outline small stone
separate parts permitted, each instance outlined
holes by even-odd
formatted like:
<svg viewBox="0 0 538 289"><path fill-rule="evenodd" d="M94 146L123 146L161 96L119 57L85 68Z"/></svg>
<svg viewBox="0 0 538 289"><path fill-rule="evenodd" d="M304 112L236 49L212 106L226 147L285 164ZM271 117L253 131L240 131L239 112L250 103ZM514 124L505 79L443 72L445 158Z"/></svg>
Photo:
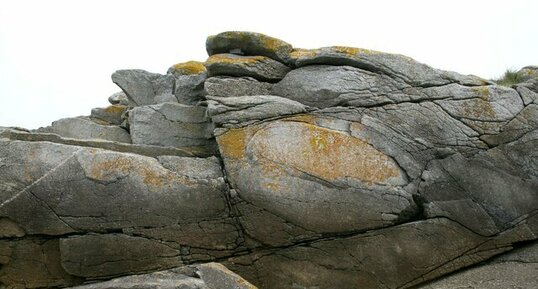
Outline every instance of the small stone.
<svg viewBox="0 0 538 289"><path fill-rule="evenodd" d="M190 62L180 63L174 65L168 69L168 74L172 74L175 78L175 86L174 93L178 102L184 104L193 105L204 99L205 94L204 87L204 83L207 77L207 70L203 63L195 61L188 61Z"/></svg>
<svg viewBox="0 0 538 289"><path fill-rule="evenodd" d="M290 58L289 54L292 50L292 46L284 41L259 33L236 31L229 31L208 37L206 43L207 52L210 56L215 54L228 53L253 56L266 56L283 63L288 63Z"/></svg>
<svg viewBox="0 0 538 289"><path fill-rule="evenodd" d="M133 106L129 100L125 92L121 91L113 94L108 98L109 103L114 105L119 104L117 105Z"/></svg>
<svg viewBox="0 0 538 289"><path fill-rule="evenodd" d="M129 107L122 105L112 105L105 108L96 108L92 109L91 113L90 118L101 120L114 125L118 125L122 124L123 120L122 116Z"/></svg>

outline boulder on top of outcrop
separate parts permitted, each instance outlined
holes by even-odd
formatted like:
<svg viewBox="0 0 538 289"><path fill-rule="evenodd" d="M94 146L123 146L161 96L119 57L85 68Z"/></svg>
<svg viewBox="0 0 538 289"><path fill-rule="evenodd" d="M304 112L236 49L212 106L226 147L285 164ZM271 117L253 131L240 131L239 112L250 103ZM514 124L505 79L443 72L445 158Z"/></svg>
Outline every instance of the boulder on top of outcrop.
<svg viewBox="0 0 538 289"><path fill-rule="evenodd" d="M205 94L204 87L204 83L207 77L207 70L202 62L194 61L188 61L188 62L176 64L169 68L167 73L172 74L175 78L175 83L174 94L178 102L184 104L195 104L203 99Z"/></svg>
<svg viewBox="0 0 538 289"><path fill-rule="evenodd" d="M234 96L243 96L266 95L270 95L272 85L271 83L259 81L251 77L234 77L219 76L215 77L211 77L206 80L204 84L205 90L208 95L223 97Z"/></svg>
<svg viewBox="0 0 538 289"><path fill-rule="evenodd" d="M206 66L208 70L209 76L216 76L220 75L229 76L248 76L262 81L275 82L281 80L290 70L290 68L283 64L265 56L241 56L233 54L216 54L209 57L206 62Z"/></svg>
<svg viewBox="0 0 538 289"><path fill-rule="evenodd" d="M435 69L427 65L420 63L409 57L403 55L386 53L366 49L349 47L334 46L315 49L296 49L291 54L292 61L296 67L315 64L338 65L344 65L351 66L378 73L381 73L403 81L411 85L418 86L425 86L444 85L450 83L458 83L466 85L484 85L489 83L488 81L475 76L466 76L455 73Z"/></svg>
<svg viewBox="0 0 538 289"><path fill-rule="evenodd" d="M537 66L531 65L533 66L526 66L521 69L517 72L517 74L522 81L526 81L530 79L537 78L538 78L538 66Z"/></svg>
<svg viewBox="0 0 538 289"><path fill-rule="evenodd" d="M217 125L227 126L240 125L244 126L250 123L267 119L279 117L287 115L303 113L307 111L307 107L295 101L277 96L267 95L257 95L255 96L239 96L227 97L207 96L208 102L208 114L213 122Z"/></svg>
<svg viewBox="0 0 538 289"><path fill-rule="evenodd" d="M118 70L112 74L112 81L120 87L126 94L133 106L148 105L165 102L173 101L177 101L174 95L174 78L171 74L163 75L149 72L139 69L130 69L128 70Z"/></svg>
<svg viewBox="0 0 538 289"><path fill-rule="evenodd" d="M117 278L112 280L74 287L71 288L76 289L132 289L130 288L166 289L258 289L256 287L245 280L222 265L217 263L206 263L204 264L192 265L180 267L164 271L155 272L147 274L130 276Z"/></svg>
<svg viewBox="0 0 538 289"><path fill-rule="evenodd" d="M128 107L123 105L114 104L116 105L111 105L105 108L95 108L91 110L90 118L99 120L107 122L114 125L118 125L122 124L123 120L123 114L127 111Z"/></svg>
<svg viewBox="0 0 538 289"><path fill-rule="evenodd" d="M125 92L121 91L119 92L117 92L109 96L108 99L109 103L113 105L117 105L134 106L134 103L131 103L128 98Z"/></svg>
<svg viewBox="0 0 538 289"><path fill-rule="evenodd" d="M200 106L192 106L175 103L162 103L157 105L136 107L129 112L130 133L134 144L141 144L185 148L197 152L201 155L213 155L216 151L216 145L212 133L214 126L209 120L206 114L206 107Z"/></svg>
<svg viewBox="0 0 538 289"><path fill-rule="evenodd" d="M260 33L236 31L230 31L207 37L206 48L208 55L210 55L225 53L231 53L240 55L257 56L266 56L283 63L288 63L290 59L290 52L293 50L291 45L283 41Z"/></svg>
<svg viewBox="0 0 538 289"><path fill-rule="evenodd" d="M127 143L131 143L131 138L128 132L124 129L118 126L110 125L106 122L98 123L87 117L75 117L73 118L67 118L54 121L51 126L39 128L40 129L34 130L39 133L53 133L67 138L82 139L96 139Z"/></svg>

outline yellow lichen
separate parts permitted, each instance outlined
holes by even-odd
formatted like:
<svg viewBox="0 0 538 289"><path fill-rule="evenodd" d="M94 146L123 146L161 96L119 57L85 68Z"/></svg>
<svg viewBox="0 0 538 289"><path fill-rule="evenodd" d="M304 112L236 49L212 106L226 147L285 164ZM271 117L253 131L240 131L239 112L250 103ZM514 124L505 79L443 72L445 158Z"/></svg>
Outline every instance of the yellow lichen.
<svg viewBox="0 0 538 289"><path fill-rule="evenodd" d="M185 75L189 75L200 74L207 72L206 68L202 62L194 61L189 61L184 63L180 63L173 65L174 73Z"/></svg>
<svg viewBox="0 0 538 289"><path fill-rule="evenodd" d="M315 118L313 115L307 114L300 114L298 115L292 116L281 120L284 121L303 122L305 123L314 124L315 124Z"/></svg>
<svg viewBox="0 0 538 289"><path fill-rule="evenodd" d="M218 144L222 154L225 157L239 159L245 157L246 143L246 137L247 135L246 128L240 128L238 129L231 129L225 133L217 137Z"/></svg>
<svg viewBox="0 0 538 289"><path fill-rule="evenodd" d="M380 53L380 52L372 50L360 48L347 47L341 46L334 46L330 49L338 53L343 54L350 57L355 56L358 54L365 54L370 55Z"/></svg>
<svg viewBox="0 0 538 289"><path fill-rule="evenodd" d="M102 180L107 179L109 175L119 172L123 174L126 174L133 170L134 166L133 162L129 158L119 157L118 158L103 160L105 161L98 161L94 162L92 168L90 172L90 177L97 180Z"/></svg>
<svg viewBox="0 0 538 289"><path fill-rule="evenodd" d="M104 112L112 114L122 114L127 108L126 106L120 105L110 105L104 109Z"/></svg>
<svg viewBox="0 0 538 289"><path fill-rule="evenodd" d="M304 49L297 48L299 49L295 49L290 53L290 57L293 59L306 58L311 58L315 56L316 56L317 52L316 50Z"/></svg>
<svg viewBox="0 0 538 289"><path fill-rule="evenodd" d="M146 184L156 186L162 186L165 181L166 181L165 176L158 174L150 168L144 167L145 168L141 168L142 178L143 176L143 182Z"/></svg>
<svg viewBox="0 0 538 289"><path fill-rule="evenodd" d="M207 65L215 64L219 63L234 64L244 64L255 63L263 61L267 59L267 57L261 56L240 56L229 54L216 54L209 57L206 62Z"/></svg>
<svg viewBox="0 0 538 289"><path fill-rule="evenodd" d="M252 146L251 148L257 159L261 159L284 165L323 179L331 181L348 178L355 178L367 183L389 183L393 181L401 184L404 178L398 166L392 159L363 140L351 136L343 133L316 126L308 123L287 121L285 122L279 121L268 126L260 132L259 130L255 136L256 140L251 140Z"/></svg>

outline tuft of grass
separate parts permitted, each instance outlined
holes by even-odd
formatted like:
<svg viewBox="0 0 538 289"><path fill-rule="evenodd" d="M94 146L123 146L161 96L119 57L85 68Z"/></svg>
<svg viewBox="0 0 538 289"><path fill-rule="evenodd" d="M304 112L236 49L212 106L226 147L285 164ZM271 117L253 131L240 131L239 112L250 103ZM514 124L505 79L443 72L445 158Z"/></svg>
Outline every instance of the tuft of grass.
<svg viewBox="0 0 538 289"><path fill-rule="evenodd" d="M520 74L516 71L512 69L507 69L504 74L500 78L492 80L499 85L508 86L510 86L523 82L524 80Z"/></svg>

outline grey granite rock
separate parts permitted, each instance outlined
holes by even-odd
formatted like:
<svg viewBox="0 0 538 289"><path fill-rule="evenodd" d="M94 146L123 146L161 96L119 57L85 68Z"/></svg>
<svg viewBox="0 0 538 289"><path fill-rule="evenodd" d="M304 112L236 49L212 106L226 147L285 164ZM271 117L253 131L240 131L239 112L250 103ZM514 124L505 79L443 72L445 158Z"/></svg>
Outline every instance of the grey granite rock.
<svg viewBox="0 0 538 289"><path fill-rule="evenodd" d="M537 275L538 269L538 245L535 243L504 254L486 263L453 274L442 278L427 285L417 287L421 289L451 289L455 288L478 289L505 289L536 288L538 285Z"/></svg>
<svg viewBox="0 0 538 289"><path fill-rule="evenodd" d="M175 103L163 103L158 105L146 106L140 106L135 108L129 112L130 133L134 144L154 145L168 147L173 147L189 149L196 148L201 151L205 151L209 155L216 151L215 142L212 135L213 125L206 116L206 107L200 106L192 106Z"/></svg>
<svg viewBox="0 0 538 289"><path fill-rule="evenodd" d="M190 61L188 62L176 64L170 67L167 73L171 74L175 77L174 94L179 103L191 105L203 100L205 95L204 87L204 83L207 77L207 71L203 63L194 61Z"/></svg>
<svg viewBox="0 0 538 289"><path fill-rule="evenodd" d="M256 287L236 274L232 272L222 265L217 263L204 263L206 264L191 265L147 274L124 277L119 278L108 281L73 287L79 289L127 289L136 288L159 289L174 289L178 288L185 289L256 289Z"/></svg>
<svg viewBox="0 0 538 289"><path fill-rule="evenodd" d="M91 117L74 118L37 131L0 126L0 287L17 288L66 287L85 283L84 288L254 288L250 284L216 264L187 265L218 261L262 289L341 288L397 289L413 288L456 271L432 288L534 286L538 221L538 78L532 78L511 87L502 87L480 78L435 69L404 56L346 47L291 51L291 46L276 39L255 33L229 32L208 38L209 61L176 64L164 76L139 70L117 71L113 77L130 98L118 94L110 100L125 113L94 110ZM120 127L108 125L127 119ZM530 247L504 254L526 244ZM478 264L470 271L457 271Z"/></svg>
<svg viewBox="0 0 538 289"><path fill-rule="evenodd" d="M290 60L290 52L293 50L291 45L283 41L260 33L240 31L230 31L207 37L206 48L208 55L210 55L225 53L232 53L241 55L260 56L265 56L284 63L288 63Z"/></svg>
<svg viewBox="0 0 538 289"><path fill-rule="evenodd" d="M4 129L0 128L0 138L4 138L12 140L16 140L34 142L44 141L62 144L78 146L94 148L100 148L113 151L138 154L151 157L164 156L168 155L173 156L203 156L205 155L204 151L194 149L190 150L177 148L148 145L144 145L130 144L118 142L99 140L90 140L66 138L60 136L56 134L46 133L39 133L26 131L22 131L14 129Z"/></svg>
<svg viewBox="0 0 538 289"><path fill-rule="evenodd" d="M270 95L272 84L270 83L258 81L256 79L249 77L211 77L206 80L204 84L206 93L210 95L223 97L234 96L268 95Z"/></svg>
<svg viewBox="0 0 538 289"><path fill-rule="evenodd" d="M298 102L277 96L267 95L258 95L256 96L243 96L225 97L207 96L208 100L208 114L211 118L212 122L218 125L223 126L246 125L250 123L270 118L274 118L289 115L303 113L307 111L307 107Z"/></svg>
<svg viewBox="0 0 538 289"><path fill-rule="evenodd" d="M118 70L112 74L112 81L120 87L125 93L133 106L147 105L176 100L173 89L174 87L174 77L170 74L164 75L153 73L138 69L133 69L129 70Z"/></svg>
<svg viewBox="0 0 538 289"><path fill-rule="evenodd" d="M240 199L310 232L340 234L389 226L410 218L417 211L412 196L404 189L408 182L407 176L393 159L374 147L365 140L337 129L341 126L356 126L361 124L345 123L335 120L330 129L330 120L304 115L228 130L217 137L221 154L224 160L228 180L237 192ZM275 242L273 235L278 232L268 232L270 234L252 236L263 243L266 238ZM316 122L323 122L325 127L319 126ZM305 236L292 236L292 238L302 238ZM283 244L289 240L280 240ZM356 209L359 203L361 209Z"/></svg>
<svg viewBox="0 0 538 289"><path fill-rule="evenodd" d="M432 218L441 216L449 218L484 236L492 236L513 226L523 218L532 214L538 207L538 179L532 177L513 170L505 169L509 167L519 166L514 161L484 154L467 160L460 155L456 155L440 160L433 161L423 173L423 181L420 190L425 203L425 217ZM538 141L535 140L531 142L535 145Z"/></svg>
<svg viewBox="0 0 538 289"><path fill-rule="evenodd" d="M82 281L80 278L70 275L62 268L60 261L61 256L59 248L59 240L55 239L35 237L30 237L23 239L0 239L0 281L3 285L12 288L39 288L72 286L78 284Z"/></svg>
<svg viewBox="0 0 538 289"><path fill-rule="evenodd" d="M443 85L451 83L457 83L465 85L483 85L491 83L476 76L466 76L455 73L435 69L427 65L420 63L409 57L403 55L386 53L366 49L349 47L334 46L310 50L298 49L291 53L292 62L298 67L315 64L342 65L351 66L374 72L383 74L402 81L410 85L423 87Z"/></svg>
<svg viewBox="0 0 538 289"><path fill-rule="evenodd" d="M280 288L411 288L415 285L477 262L511 249L511 245L504 240L508 237L522 236L518 230L505 232L496 238L486 238L470 231L453 221L443 218L408 223L392 227L346 237L335 237L328 240L309 242L277 250L269 250L263 253L232 258L224 264L261 288L273 289Z"/></svg>
<svg viewBox="0 0 538 289"><path fill-rule="evenodd" d="M124 129L118 126L108 124L105 122L96 122L87 117L75 117L73 118L67 118L54 121L50 126L37 129L35 132L42 133L52 133L68 138L94 140L105 140L126 143L131 143L131 138L128 132Z"/></svg>
<svg viewBox="0 0 538 289"><path fill-rule="evenodd" d="M522 81L526 81L531 79L538 78L538 66L531 65L533 66L526 66L521 69L517 72L517 74Z"/></svg>
<svg viewBox="0 0 538 289"><path fill-rule="evenodd" d="M291 70L287 66L270 58L263 56L240 56L232 54L216 54L209 57L205 63L208 71L209 76L217 76L221 75L228 76L245 76L254 78L262 81L275 82L280 80Z"/></svg>
<svg viewBox="0 0 538 289"><path fill-rule="evenodd" d="M40 142L11 141L2 139L0 143L0 181L1 187L0 214L3 234L53 236L61 238L60 249L63 268L71 275L89 278L111 276L174 267L186 261L205 261L231 255L240 245L241 235L230 213L226 198L226 187L220 165L215 159L200 159L170 156L157 159L132 154L113 152L104 150ZM150 248L154 257L146 258ZM124 234L109 234L120 231Z"/></svg>

